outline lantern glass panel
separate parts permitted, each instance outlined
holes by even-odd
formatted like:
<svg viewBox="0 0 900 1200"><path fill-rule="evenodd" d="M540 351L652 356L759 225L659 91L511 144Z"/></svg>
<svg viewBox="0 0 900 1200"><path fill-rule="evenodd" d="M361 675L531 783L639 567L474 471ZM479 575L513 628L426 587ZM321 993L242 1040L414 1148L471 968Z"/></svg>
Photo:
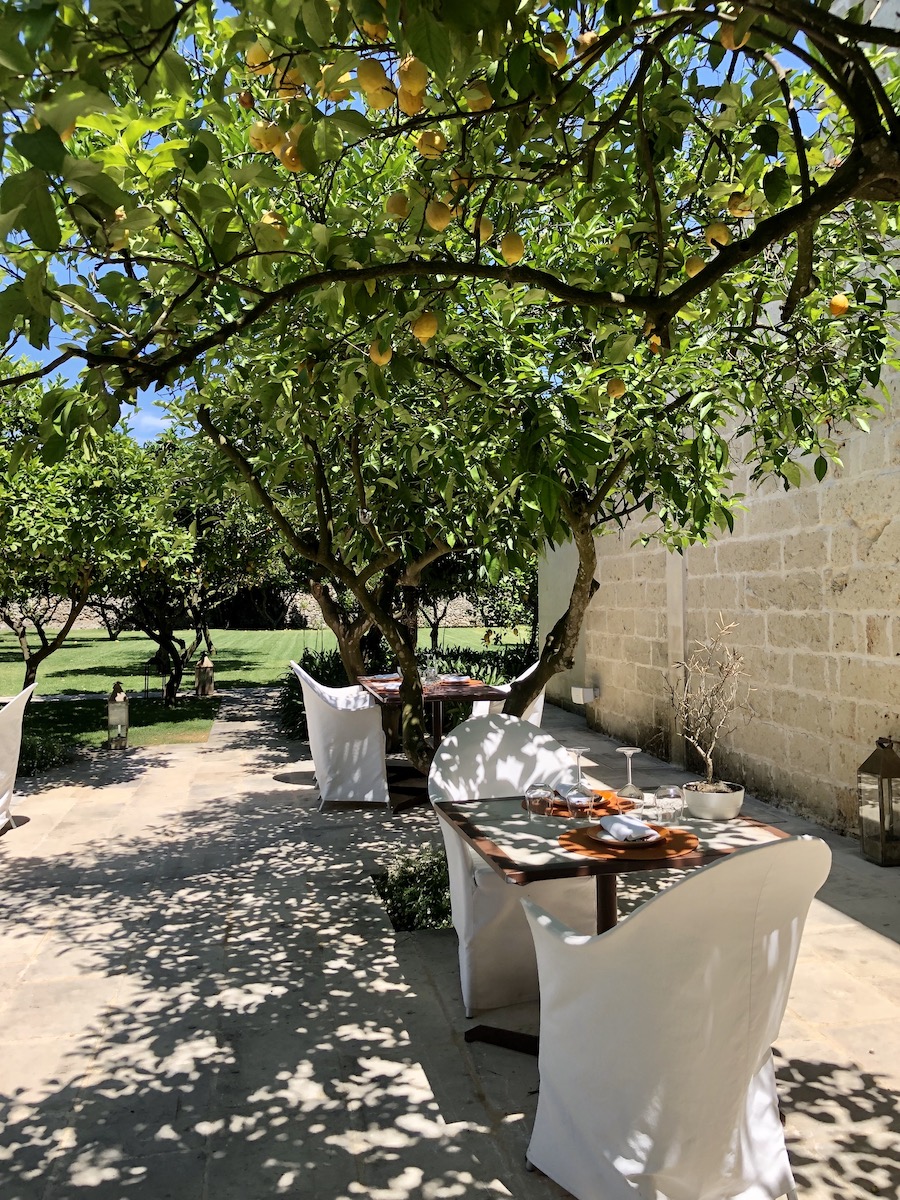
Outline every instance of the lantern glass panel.
<svg viewBox="0 0 900 1200"><path fill-rule="evenodd" d="M866 858L882 865L900 865L900 779L876 775L869 772L860 771L857 776L861 849Z"/></svg>
<svg viewBox="0 0 900 1200"><path fill-rule="evenodd" d="M107 705L108 731L108 745L113 748L124 748L127 744L127 739L129 723L129 705L127 700L121 701L114 701L110 700Z"/></svg>

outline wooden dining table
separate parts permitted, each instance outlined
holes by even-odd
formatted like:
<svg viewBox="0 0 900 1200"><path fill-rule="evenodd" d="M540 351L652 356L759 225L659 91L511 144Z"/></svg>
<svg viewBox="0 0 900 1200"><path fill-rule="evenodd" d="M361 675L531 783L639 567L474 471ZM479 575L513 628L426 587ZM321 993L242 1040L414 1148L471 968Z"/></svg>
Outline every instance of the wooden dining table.
<svg viewBox="0 0 900 1200"><path fill-rule="evenodd" d="M435 748L440 744L443 734L444 703L448 701L505 700L507 692L470 677L445 675L439 677L437 682L423 684L423 698L430 711L432 731ZM358 683L383 707L399 707L401 675L397 674L358 676Z"/></svg>
<svg viewBox="0 0 900 1200"><path fill-rule="evenodd" d="M618 919L617 881L620 875L675 869L685 871L708 865L746 846L788 836L784 831L745 817L722 821L699 820L688 817L679 821L667 843L653 847L607 847L593 839L586 824L554 813L528 814L522 795L454 803L440 802L435 805L439 818L451 824L460 837L509 884L520 887L540 880L585 877L594 877L596 889L596 930L599 935L615 926ZM465 1032L466 1042L482 1041L532 1054L537 1053L537 1040L534 1036L480 1024Z"/></svg>

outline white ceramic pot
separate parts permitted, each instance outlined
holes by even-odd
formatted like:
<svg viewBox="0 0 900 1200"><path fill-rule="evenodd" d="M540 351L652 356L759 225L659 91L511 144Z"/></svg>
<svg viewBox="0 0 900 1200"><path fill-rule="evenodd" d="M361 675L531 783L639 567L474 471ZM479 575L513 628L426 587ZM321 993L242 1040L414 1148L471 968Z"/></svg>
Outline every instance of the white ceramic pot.
<svg viewBox="0 0 900 1200"><path fill-rule="evenodd" d="M696 790L697 784L689 783L683 787L687 807L691 816L701 819L718 820L728 820L737 816L741 808L744 797L744 787L736 785L728 785L729 791L716 792Z"/></svg>

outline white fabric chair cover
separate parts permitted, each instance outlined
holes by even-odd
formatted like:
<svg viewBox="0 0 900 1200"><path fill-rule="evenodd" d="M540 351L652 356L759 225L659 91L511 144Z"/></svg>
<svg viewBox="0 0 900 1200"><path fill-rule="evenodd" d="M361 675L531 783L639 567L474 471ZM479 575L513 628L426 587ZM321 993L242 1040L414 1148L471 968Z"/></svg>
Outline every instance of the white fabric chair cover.
<svg viewBox="0 0 900 1200"><path fill-rule="evenodd" d="M439 820L448 859L453 923L459 939L459 961L462 995L467 1014L538 998L537 968L532 940L520 901L525 894L573 926L588 932L596 928L596 890L592 878L541 881L521 887L509 884L475 853L446 820ZM548 783L558 787L575 783L576 774L570 754L550 736L519 718L499 714L465 720L443 740L432 763L427 787L433 804L519 795L533 782Z"/></svg>
<svg viewBox="0 0 900 1200"><path fill-rule="evenodd" d="M545 699L545 689L542 689L533 702L528 706L520 719L527 721L539 727L541 726L542 717ZM473 702L471 717L479 717L502 712L506 700L489 701L485 700ZM533 673L540 663L536 662L516 678L515 682L525 678ZM510 684L499 685L498 690L508 693L510 689Z"/></svg>
<svg viewBox="0 0 900 1200"><path fill-rule="evenodd" d="M527 1159L580 1200L767 1200L793 1193L794 1185L779 1115L771 1048L782 1021L806 915L814 895L827 876L832 853L820 839L802 837L750 847L684 878L602 936L580 936L528 901L524 903L535 940L541 987L540 1095Z"/></svg>
<svg viewBox="0 0 900 1200"><path fill-rule="evenodd" d="M23 690L0 710L0 831L9 823L15 828L15 822L11 810L20 753L23 717L29 700L36 686L36 682Z"/></svg>
<svg viewBox="0 0 900 1200"><path fill-rule="evenodd" d="M304 700L310 745L320 796L320 810L327 803L339 802L390 805L385 760L385 742L379 704L359 685L336 688L326 687L317 682L296 663L291 660L291 666L301 684Z"/></svg>

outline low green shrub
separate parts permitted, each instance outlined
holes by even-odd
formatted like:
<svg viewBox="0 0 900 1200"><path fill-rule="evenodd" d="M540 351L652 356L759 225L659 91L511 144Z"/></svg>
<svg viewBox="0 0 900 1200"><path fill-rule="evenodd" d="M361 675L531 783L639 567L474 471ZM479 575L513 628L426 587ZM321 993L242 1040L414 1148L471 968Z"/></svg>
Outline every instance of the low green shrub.
<svg viewBox="0 0 900 1200"><path fill-rule="evenodd" d="M38 775L53 768L71 763L79 756L79 745L73 740L51 732L35 730L29 731L23 731L17 774L21 777L28 777Z"/></svg>
<svg viewBox="0 0 900 1200"><path fill-rule="evenodd" d="M388 865L386 871L374 877L374 884L395 930L408 931L428 929L446 929L451 927L450 891L446 856L442 848L426 845L418 849L398 854Z"/></svg>

